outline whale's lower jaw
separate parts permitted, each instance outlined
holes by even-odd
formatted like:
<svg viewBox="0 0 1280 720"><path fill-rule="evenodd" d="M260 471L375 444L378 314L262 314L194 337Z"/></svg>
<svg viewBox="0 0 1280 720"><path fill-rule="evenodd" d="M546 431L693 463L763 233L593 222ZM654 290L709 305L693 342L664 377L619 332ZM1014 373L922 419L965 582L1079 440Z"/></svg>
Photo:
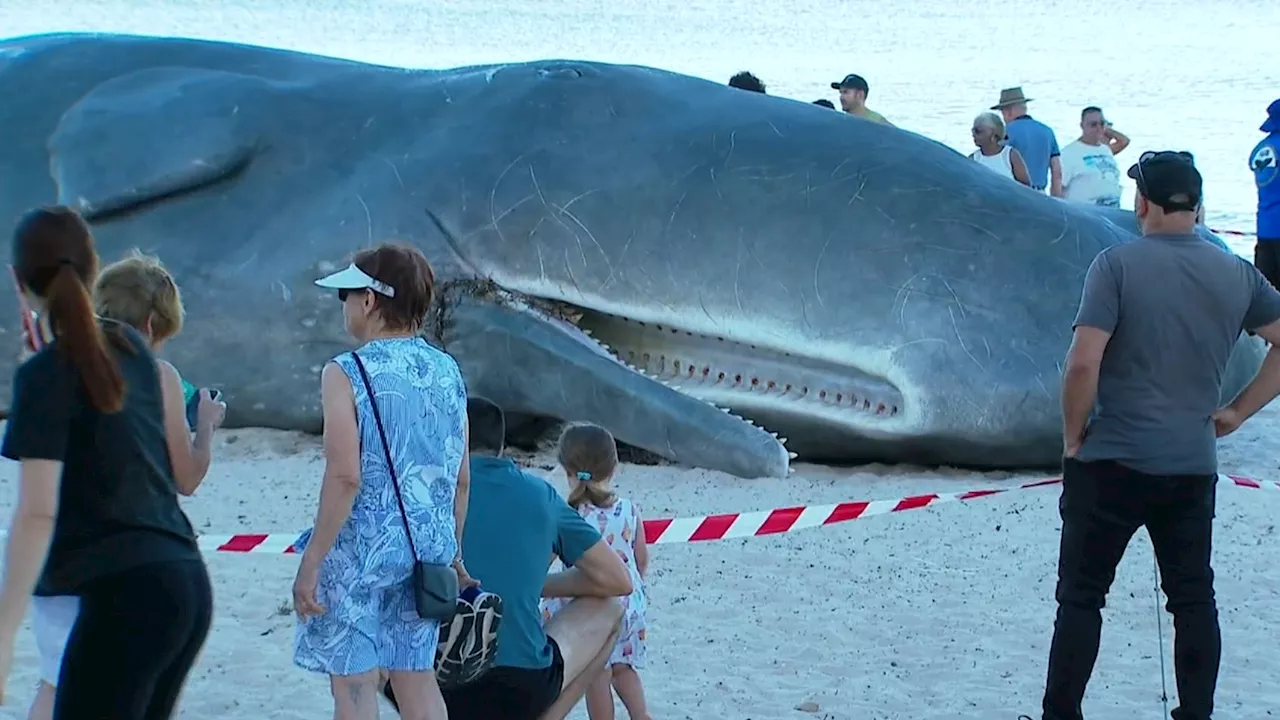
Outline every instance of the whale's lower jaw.
<svg viewBox="0 0 1280 720"><path fill-rule="evenodd" d="M469 394L485 396L509 411L573 422L591 422L606 428L620 441L681 464L722 471L742 477L786 477L795 454L785 449L785 439L746 418L682 391L623 362L574 323L581 317L572 308L556 307L499 290L481 295L455 295L435 328L443 347L457 359L467 381Z"/></svg>
<svg viewBox="0 0 1280 720"><path fill-rule="evenodd" d="M678 415L668 418L653 417L653 424L667 423L672 434L698 434L692 423L707 423L724 431L712 431L712 443L723 441L726 449L743 440L736 430L762 430L786 447L790 459L843 463L887 462L983 468L1049 467L1059 463L1052 434L1011 436L978 423L963 423L958 428L942 422L928 409L912 405L912 395L885 378L848 366L841 366L795 353L780 353L729 338L713 337L577 307L507 294L521 311L552 325L596 357L625 369L638 380L637 389L655 400L677 394L718 409L722 413L712 419ZM677 463L707 467L706 462L683 457L675 447L640 446Z"/></svg>
<svg viewBox="0 0 1280 720"><path fill-rule="evenodd" d="M729 338L706 336L676 328L583 310L576 325L625 364L682 392L732 410L746 417L805 418L860 434L891 434L907 429L910 415L904 395L893 382L851 366L842 366L793 352L778 352Z"/></svg>

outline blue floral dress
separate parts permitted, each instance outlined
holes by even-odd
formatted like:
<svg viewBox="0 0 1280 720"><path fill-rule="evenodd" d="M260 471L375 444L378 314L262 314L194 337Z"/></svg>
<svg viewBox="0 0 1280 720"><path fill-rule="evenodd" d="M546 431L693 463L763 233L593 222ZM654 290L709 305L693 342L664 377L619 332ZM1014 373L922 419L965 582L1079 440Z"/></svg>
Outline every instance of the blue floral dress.
<svg viewBox="0 0 1280 720"><path fill-rule="evenodd" d="M369 397L351 352L334 358L352 383L360 432L362 482L350 516L321 566L316 599L327 610L323 615L298 621L293 662L304 669L342 676L361 674L378 668L397 671L433 671L439 623L417 617L411 585L413 561ZM454 359L417 338L376 339L358 349L378 401L419 561L447 565L457 554L454 506L458 471L465 451L466 393L463 379ZM309 538L309 530L295 545L301 551Z"/></svg>

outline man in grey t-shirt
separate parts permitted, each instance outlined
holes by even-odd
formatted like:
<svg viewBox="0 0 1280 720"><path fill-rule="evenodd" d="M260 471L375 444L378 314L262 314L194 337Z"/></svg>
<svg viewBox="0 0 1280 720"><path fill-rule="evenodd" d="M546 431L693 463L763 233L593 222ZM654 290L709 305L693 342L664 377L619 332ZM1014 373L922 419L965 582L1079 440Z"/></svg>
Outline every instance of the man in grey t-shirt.
<svg viewBox="0 0 1280 720"><path fill-rule="evenodd" d="M1220 662L1220 637L1210 561L1216 482L1216 438L1231 432L1280 393L1280 295L1250 263L1198 237L1194 229L1202 192L1202 177L1183 152L1145 153L1127 173L1138 186L1137 214L1144 230L1140 239L1103 250L1088 269L1063 378L1064 466L1060 510L1062 522L1055 630L1049 656L1042 720L1080 720L1083 695L1097 656L1105 597L1130 539L1139 527L1148 527L1176 631L1174 661L1180 705L1172 714L1173 720L1209 720ZM1225 408L1220 408L1221 377L1241 330L1253 331L1273 344L1257 377Z"/></svg>

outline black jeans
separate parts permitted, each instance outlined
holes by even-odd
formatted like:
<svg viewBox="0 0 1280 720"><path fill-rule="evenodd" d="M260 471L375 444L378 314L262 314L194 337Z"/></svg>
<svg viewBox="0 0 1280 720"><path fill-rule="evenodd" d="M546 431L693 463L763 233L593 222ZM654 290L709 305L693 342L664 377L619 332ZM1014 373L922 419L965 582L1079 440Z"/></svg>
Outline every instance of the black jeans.
<svg viewBox="0 0 1280 720"><path fill-rule="evenodd" d="M1255 255L1254 262L1255 266L1267 279L1275 287L1280 288L1280 238L1258 238L1255 248Z"/></svg>
<svg viewBox="0 0 1280 720"><path fill-rule="evenodd" d="M1216 494L1216 475L1146 475L1112 461L1082 462L1067 458L1064 467L1060 512L1063 521L1056 597L1058 605L1043 704L1043 720L1082 720L1081 703L1099 651L1102 609L1118 565L1136 529L1146 526L1153 545L1169 610L1174 619L1174 666L1180 706L1171 713L1174 720L1210 720L1219 667L1221 644L1211 565L1212 526Z"/></svg>
<svg viewBox="0 0 1280 720"><path fill-rule="evenodd" d="M207 637L212 615L212 590L205 566L199 559L149 564L103 577L89 583L81 590L79 614L68 639L56 692L54 720L170 720L188 673Z"/></svg>

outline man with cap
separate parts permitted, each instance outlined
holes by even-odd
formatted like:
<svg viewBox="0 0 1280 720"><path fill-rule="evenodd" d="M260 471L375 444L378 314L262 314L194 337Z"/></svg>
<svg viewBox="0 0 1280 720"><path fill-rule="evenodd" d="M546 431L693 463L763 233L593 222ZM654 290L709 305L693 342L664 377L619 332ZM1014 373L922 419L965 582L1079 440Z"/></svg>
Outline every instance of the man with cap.
<svg viewBox="0 0 1280 720"><path fill-rule="evenodd" d="M1174 720L1210 720L1220 661L1221 643L1210 559L1217 476L1216 437L1228 435L1280 393L1280 295L1249 262L1197 236L1195 226L1203 180L1185 152L1145 152L1127 174L1136 181L1142 237L1102 250L1089 266L1062 377L1063 481L1059 506L1062 523L1056 597L1058 606L1043 701L1043 720L1081 720L1081 703L1100 647L1101 609L1127 545L1139 527L1147 527L1175 627L1174 664L1180 706L1171 713ZM1220 408L1221 378L1241 330L1251 330L1273 344L1257 376L1229 405Z"/></svg>
<svg viewBox="0 0 1280 720"><path fill-rule="evenodd" d="M869 87L867 81L858 74L849 74L839 81L831 83L831 88L839 91L839 99L842 110L852 116L891 126L894 126L884 116L866 107L866 100L869 93Z"/></svg>
<svg viewBox="0 0 1280 720"><path fill-rule="evenodd" d="M1001 112L1006 126L1006 142L1021 154L1026 164L1032 188L1043 192L1047 188L1053 197L1063 197L1062 168L1060 158L1060 150L1054 131L1046 125L1032 118L1027 111L1027 104L1031 100L1025 96L1021 87L1002 89L998 102L989 109Z"/></svg>
<svg viewBox="0 0 1280 720"><path fill-rule="evenodd" d="M1257 240L1255 248L1255 264L1274 286L1280 287L1280 178L1280 99L1276 99L1268 108L1268 117L1259 130L1267 134L1250 153L1249 166L1254 175L1258 193L1257 226Z"/></svg>

